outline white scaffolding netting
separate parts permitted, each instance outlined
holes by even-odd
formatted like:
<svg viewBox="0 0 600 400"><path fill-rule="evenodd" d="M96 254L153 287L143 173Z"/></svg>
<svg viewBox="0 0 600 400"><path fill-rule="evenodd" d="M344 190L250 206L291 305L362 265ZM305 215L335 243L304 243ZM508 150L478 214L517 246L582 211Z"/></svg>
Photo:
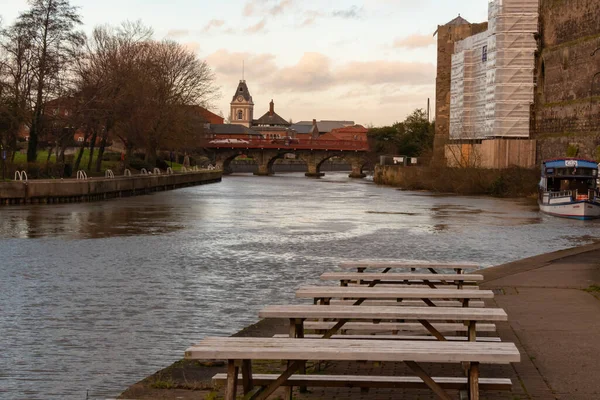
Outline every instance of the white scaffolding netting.
<svg viewBox="0 0 600 400"><path fill-rule="evenodd" d="M534 35L538 30L538 0L495 0L489 4L489 23L487 31L467 38L456 43L452 63L450 119L450 139L482 139L496 137L514 137L529 138L530 107L533 102L534 86L534 56L537 46Z"/></svg>

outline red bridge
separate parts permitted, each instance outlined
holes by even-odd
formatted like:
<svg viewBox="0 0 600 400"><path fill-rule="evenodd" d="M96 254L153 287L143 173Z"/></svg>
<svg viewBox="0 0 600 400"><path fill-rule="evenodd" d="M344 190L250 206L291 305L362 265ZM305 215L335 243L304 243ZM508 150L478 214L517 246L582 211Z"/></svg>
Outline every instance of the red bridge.
<svg viewBox="0 0 600 400"><path fill-rule="evenodd" d="M230 162L242 154L254 159L258 165L258 171L256 175L274 175L273 166L276 160L281 159L287 154L295 154L296 158L305 162L308 170L305 176L318 177L325 175L320 170L321 165L329 159L334 157L344 159L352 168L351 177L359 178L364 177L363 168L370 163L367 157L369 149L368 143L364 141L326 140L314 139L215 139L203 143L203 147L214 151L214 159L217 167L227 173L231 173Z"/></svg>
<svg viewBox="0 0 600 400"><path fill-rule="evenodd" d="M215 139L205 143L202 147L220 149L224 148L231 149L278 149L301 150L348 151L360 151L365 152L369 151L368 143L363 141L324 140L302 139Z"/></svg>

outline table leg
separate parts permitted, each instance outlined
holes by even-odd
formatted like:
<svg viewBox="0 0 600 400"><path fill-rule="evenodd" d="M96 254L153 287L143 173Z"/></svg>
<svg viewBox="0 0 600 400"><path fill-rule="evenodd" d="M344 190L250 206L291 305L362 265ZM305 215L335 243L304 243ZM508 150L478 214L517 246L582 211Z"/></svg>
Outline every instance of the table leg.
<svg viewBox="0 0 600 400"><path fill-rule="evenodd" d="M446 338L432 325L427 321L425 320L418 320L429 332L439 340L442 341L446 341Z"/></svg>
<svg viewBox="0 0 600 400"><path fill-rule="evenodd" d="M236 395L238 379L238 372L239 368L236 364L235 360L228 360L227 384L225 396L225 400L236 400Z"/></svg>
<svg viewBox="0 0 600 400"><path fill-rule="evenodd" d="M479 362L471 362L470 365L468 378L469 384L469 400L480 400L479 393Z"/></svg>
<svg viewBox="0 0 600 400"><path fill-rule="evenodd" d="M304 320L302 319L296 319L296 337L300 339L304 338L304 329L303 324ZM299 372L301 374L306 374L306 363L305 363L300 367ZM307 391L307 387L305 386L301 386L300 388L300 392L302 393L306 393Z"/></svg>
<svg viewBox="0 0 600 400"><path fill-rule="evenodd" d="M473 342L476 341L476 336L477 338L476 331L476 321L469 321L468 338L468 340Z"/></svg>
<svg viewBox="0 0 600 400"><path fill-rule="evenodd" d="M426 385L442 400L451 400L451 398L442 387L431 378L420 366L420 365L413 361L405 361L405 363L417 376L421 378Z"/></svg>
<svg viewBox="0 0 600 400"><path fill-rule="evenodd" d="M252 374L252 367L251 360L243 360L242 363L242 377L243 383L244 395L246 395L251 392L254 388Z"/></svg>
<svg viewBox="0 0 600 400"><path fill-rule="evenodd" d="M422 298L422 301L428 306L432 307L436 307L435 303L433 303L430 299L426 298Z"/></svg>
<svg viewBox="0 0 600 400"><path fill-rule="evenodd" d="M277 379L268 386L262 389L253 395L251 396L249 400L265 400L270 395L278 388L292 375L302 367L302 365L305 365L306 361L293 361L289 366ZM230 400L229 398L226 398L226 400ZM231 400L235 400L235 398L231 399Z"/></svg>

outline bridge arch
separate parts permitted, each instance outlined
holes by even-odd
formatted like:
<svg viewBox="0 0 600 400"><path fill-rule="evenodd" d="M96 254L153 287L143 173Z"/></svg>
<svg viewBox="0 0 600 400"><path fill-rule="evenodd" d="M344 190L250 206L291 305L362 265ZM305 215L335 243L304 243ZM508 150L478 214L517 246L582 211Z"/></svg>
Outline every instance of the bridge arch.
<svg viewBox="0 0 600 400"><path fill-rule="evenodd" d="M233 160L244 153L240 151L228 151L226 152L220 152L215 155L215 162L217 169L221 169L224 175L228 175L233 173L232 169L230 165Z"/></svg>

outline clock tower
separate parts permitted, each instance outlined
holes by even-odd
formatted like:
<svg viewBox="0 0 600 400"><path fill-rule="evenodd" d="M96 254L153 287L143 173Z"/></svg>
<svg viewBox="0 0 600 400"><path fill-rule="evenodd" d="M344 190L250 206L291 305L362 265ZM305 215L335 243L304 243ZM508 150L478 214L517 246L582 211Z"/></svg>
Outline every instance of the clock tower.
<svg viewBox="0 0 600 400"><path fill-rule="evenodd" d="M245 80L240 80L239 84L230 104L230 118L231 124L243 125L249 128L252 126L253 120L253 112L254 104Z"/></svg>

